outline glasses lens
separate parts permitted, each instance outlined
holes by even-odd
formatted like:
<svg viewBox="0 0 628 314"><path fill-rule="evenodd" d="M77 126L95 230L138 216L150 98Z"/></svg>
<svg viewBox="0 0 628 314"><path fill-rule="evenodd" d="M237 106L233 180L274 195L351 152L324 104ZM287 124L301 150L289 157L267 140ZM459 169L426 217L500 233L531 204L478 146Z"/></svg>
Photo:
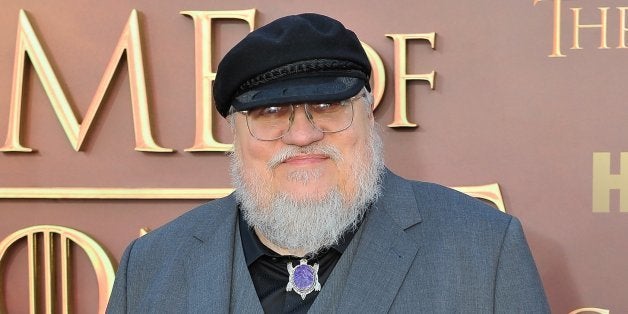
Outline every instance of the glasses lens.
<svg viewBox="0 0 628 314"><path fill-rule="evenodd" d="M264 107L251 110L246 114L248 127L251 134L256 138L263 140L271 140L278 139L286 133L290 126L290 118L292 110L292 106L271 106L269 107Z"/></svg>
<svg viewBox="0 0 628 314"><path fill-rule="evenodd" d="M320 130L324 132L337 132L346 129L351 124L353 116L352 105L352 101L341 101L337 102L316 104L308 104L307 109L315 126Z"/></svg>

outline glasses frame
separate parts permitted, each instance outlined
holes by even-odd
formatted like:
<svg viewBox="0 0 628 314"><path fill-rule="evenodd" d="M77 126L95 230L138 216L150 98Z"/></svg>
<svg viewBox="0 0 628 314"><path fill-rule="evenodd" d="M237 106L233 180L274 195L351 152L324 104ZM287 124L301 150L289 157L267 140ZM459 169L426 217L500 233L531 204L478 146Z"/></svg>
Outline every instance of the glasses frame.
<svg viewBox="0 0 628 314"><path fill-rule="evenodd" d="M280 105L283 106L290 106L291 109L288 128L280 136L270 139L263 139L256 136L251 129L249 122L248 110L237 111L244 115L247 124L247 128L251 136L256 139L262 141L274 141L282 138L289 133L293 124L296 108L303 106L306 117L312 126L317 130L323 133L336 133L341 132L349 128L353 124L354 118L354 109L353 105L355 100L366 97L366 93L363 89L361 92L354 96L348 99L342 100L341 103L345 103L348 102L351 109L351 119L347 126L339 130L333 131L326 131L319 128L314 121L312 115L308 110L309 104L317 104L315 103L308 103L292 104Z"/></svg>

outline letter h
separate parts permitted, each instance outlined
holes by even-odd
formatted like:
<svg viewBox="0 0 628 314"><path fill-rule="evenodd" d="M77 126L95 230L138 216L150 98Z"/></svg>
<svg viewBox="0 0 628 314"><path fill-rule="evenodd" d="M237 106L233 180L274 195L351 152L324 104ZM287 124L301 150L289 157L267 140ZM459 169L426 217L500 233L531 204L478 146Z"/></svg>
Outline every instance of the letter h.
<svg viewBox="0 0 628 314"><path fill-rule="evenodd" d="M622 152L620 155L620 174L610 174L610 160L611 154L607 152L597 152L593 154L593 187L592 191L593 197L593 212L610 212L610 189L618 189L620 192L620 212L628 212L628 152Z"/></svg>

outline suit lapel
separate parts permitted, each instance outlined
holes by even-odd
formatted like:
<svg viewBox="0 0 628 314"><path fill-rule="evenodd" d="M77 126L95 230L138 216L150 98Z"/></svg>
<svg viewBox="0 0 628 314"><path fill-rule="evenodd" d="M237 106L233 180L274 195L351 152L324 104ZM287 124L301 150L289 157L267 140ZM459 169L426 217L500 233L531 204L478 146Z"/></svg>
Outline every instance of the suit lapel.
<svg viewBox="0 0 628 314"><path fill-rule="evenodd" d="M364 312L375 313L388 311L419 249L417 242L408 235L405 230L417 224L421 221L412 187L408 182L387 171L384 177L383 191L382 196L373 206L363 226L364 230L360 240L337 312L341 313L350 312Z"/></svg>
<svg viewBox="0 0 628 314"><path fill-rule="evenodd" d="M236 227L234 253L232 280L230 308L230 313L262 313L264 312L259 298L257 294L248 269L247 266L239 230L239 226Z"/></svg>
<svg viewBox="0 0 628 314"><path fill-rule="evenodd" d="M355 234L352 241L348 246L333 270L327 281L313 303L308 312L309 313L334 313L342 297L341 292L344 291L348 276L359 242L363 229L361 227Z"/></svg>
<svg viewBox="0 0 628 314"><path fill-rule="evenodd" d="M189 252L186 262L186 277L188 284L188 313L225 313L229 311L234 245L234 241L236 232L237 210L233 196L210 203L205 220L198 223L192 231L192 235L189 240L190 245Z"/></svg>

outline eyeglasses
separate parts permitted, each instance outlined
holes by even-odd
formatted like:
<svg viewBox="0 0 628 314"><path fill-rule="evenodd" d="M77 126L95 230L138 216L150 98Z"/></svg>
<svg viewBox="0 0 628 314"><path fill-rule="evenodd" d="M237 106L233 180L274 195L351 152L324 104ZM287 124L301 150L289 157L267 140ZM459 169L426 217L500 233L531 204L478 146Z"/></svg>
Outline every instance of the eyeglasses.
<svg viewBox="0 0 628 314"><path fill-rule="evenodd" d="M334 133L343 131L350 127L353 121L353 102L366 96L365 91L346 100L326 103L312 103L296 104L262 107L240 112L245 115L248 129L251 135L256 139L263 141L273 141L281 138L289 132L294 120L296 108L303 106L306 117L315 129L324 133Z"/></svg>

